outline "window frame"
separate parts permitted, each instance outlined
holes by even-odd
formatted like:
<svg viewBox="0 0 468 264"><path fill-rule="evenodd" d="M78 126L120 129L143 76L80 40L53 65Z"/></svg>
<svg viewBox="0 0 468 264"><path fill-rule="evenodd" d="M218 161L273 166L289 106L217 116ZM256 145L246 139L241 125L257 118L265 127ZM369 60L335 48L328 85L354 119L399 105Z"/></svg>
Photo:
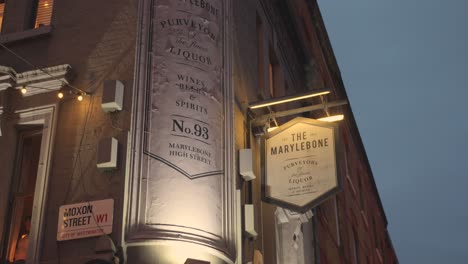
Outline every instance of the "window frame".
<svg viewBox="0 0 468 264"><path fill-rule="evenodd" d="M358 233L357 233L355 228L353 226L351 231L352 233L352 246L351 251L352 249L352 255L353 263L356 264L361 264L360 261L360 249Z"/></svg>
<svg viewBox="0 0 468 264"><path fill-rule="evenodd" d="M26 263L39 263L42 246L42 242L45 218L46 205L48 190L48 185L50 172L52 153L54 143L58 104L54 104L15 111L15 114L19 116L16 125L20 134L22 129L42 127L42 134L40 151L33 200L33 208L31 216L31 224L29 234L29 242ZM5 246L6 251L5 254L10 254L10 249ZM10 240L10 232L6 232L7 239ZM10 212L14 209L10 206ZM5 260L9 257L5 255ZM4 241L9 244L10 241Z"/></svg>
<svg viewBox="0 0 468 264"><path fill-rule="evenodd" d="M3 21L4 19L5 10L6 2L5 4L6 0L0 0L0 5L3 5L3 10L0 17L1 18L0 21L0 33L1 35Z"/></svg>
<svg viewBox="0 0 468 264"><path fill-rule="evenodd" d="M16 30L11 32L2 32L4 29L4 25L7 20L9 20L8 8L7 2L10 0L0 0L0 1L4 1L4 10L2 20L0 27L0 43L5 44L18 41L37 37L50 34L52 31L52 21L54 13L54 0L51 0L53 4L49 7L53 9L50 13L49 24L44 26L36 27L35 26L37 18L37 14L39 2L39 0L34 0L34 5L33 3L30 10L24 10L22 13L24 20L29 20L29 22L22 25L26 28ZM29 16L29 19L25 18Z"/></svg>
<svg viewBox="0 0 468 264"><path fill-rule="evenodd" d="M29 168L23 163L29 158L24 154L28 153L27 149L25 148L27 140L39 135L40 135L42 142L42 126L21 126L18 130L18 140L13 177L9 197L10 204L9 207L8 219L5 233L5 258L9 260L15 257L15 253L19 242L18 237L22 228L22 222L24 207L27 200L33 200L34 196L25 189L25 179L24 170ZM34 167L38 168L38 164Z"/></svg>

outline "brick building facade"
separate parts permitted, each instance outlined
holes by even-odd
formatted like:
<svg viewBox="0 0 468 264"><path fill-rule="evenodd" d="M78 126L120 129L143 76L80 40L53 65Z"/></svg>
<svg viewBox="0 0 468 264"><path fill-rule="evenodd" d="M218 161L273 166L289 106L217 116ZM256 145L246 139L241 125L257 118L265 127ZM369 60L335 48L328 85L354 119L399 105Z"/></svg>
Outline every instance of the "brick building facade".
<svg viewBox="0 0 468 264"><path fill-rule="evenodd" d="M6 0L0 2L0 158L0 260L8 263L17 260L24 234L29 238L26 263L98 263L91 260L100 259L107 264L118 259L130 263L398 263L387 228L387 221L360 136L349 104L332 105L348 100L316 1L212 0L116 0L109 3L90 1L68 2L57 0ZM250 123L255 117L313 105L322 105L309 112L275 118L280 125L296 117L318 118L328 115L343 114L345 118L339 122L339 136L343 144L343 157L340 161L341 190L307 213L300 215L262 201L261 194L264 165L261 158L263 131ZM154 160L143 145L153 138L145 135L164 129L159 114L172 95L163 89L165 82L158 82L160 76L167 76L167 83L171 83L171 70L187 73L187 84L192 80L191 90L179 90L173 111L179 111L187 95L196 103L183 107L200 116L201 124L210 123L214 119L206 114L218 109L221 151L205 155L221 165L221 173L190 174L192 161L171 163L156 154ZM113 199L112 232L108 235L85 237L78 239L58 239L61 206ZM330 90L330 95L253 111L248 107L251 103L325 88ZM113 112L103 112L106 85L116 83L124 86L122 110ZM105 148L99 147L111 137L118 142L117 163L104 170L97 167ZM240 149L252 149L255 179L247 182L239 173L239 153ZM181 32L190 34L191 46L180 46L185 38L169 38ZM160 176L168 165L181 175L167 179ZM172 135L179 128L183 132L183 121L172 122ZM187 64L172 66L177 59L177 48ZM199 125L190 135L197 135L198 127L202 141L205 126ZM144 121L152 118L157 129L148 128ZM206 125L206 138L218 129ZM157 166L145 172L141 168L157 162ZM253 208L253 217L248 213L246 208ZM24 227L29 218L31 227ZM182 156L191 154L179 150Z"/></svg>

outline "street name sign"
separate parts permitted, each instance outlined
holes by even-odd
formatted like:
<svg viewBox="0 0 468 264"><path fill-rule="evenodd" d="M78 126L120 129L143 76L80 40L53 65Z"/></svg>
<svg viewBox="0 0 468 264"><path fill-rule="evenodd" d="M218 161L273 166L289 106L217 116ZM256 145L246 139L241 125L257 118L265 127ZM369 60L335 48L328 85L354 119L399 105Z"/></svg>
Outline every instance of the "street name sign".
<svg viewBox="0 0 468 264"><path fill-rule="evenodd" d="M89 237L98 236L112 233L113 215L113 211L114 199L105 199L107 200L102 200L79 203L66 205L62 205L59 210L57 240L58 241L70 240Z"/></svg>

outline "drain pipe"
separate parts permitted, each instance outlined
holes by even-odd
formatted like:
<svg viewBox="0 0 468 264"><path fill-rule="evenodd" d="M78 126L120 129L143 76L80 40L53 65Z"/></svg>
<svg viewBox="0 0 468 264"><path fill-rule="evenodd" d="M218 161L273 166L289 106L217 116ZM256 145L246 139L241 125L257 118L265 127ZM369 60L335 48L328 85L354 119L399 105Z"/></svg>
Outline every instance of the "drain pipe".
<svg viewBox="0 0 468 264"><path fill-rule="evenodd" d="M313 226L313 231L314 249L314 264L320 264L320 251L318 235L318 229L317 212L316 208L314 208L312 209L313 213L313 219L312 217Z"/></svg>

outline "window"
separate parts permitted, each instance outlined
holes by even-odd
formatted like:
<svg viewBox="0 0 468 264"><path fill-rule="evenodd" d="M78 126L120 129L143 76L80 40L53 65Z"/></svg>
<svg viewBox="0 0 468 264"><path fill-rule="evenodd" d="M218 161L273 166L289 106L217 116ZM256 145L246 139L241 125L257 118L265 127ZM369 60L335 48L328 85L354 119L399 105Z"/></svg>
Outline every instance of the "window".
<svg viewBox="0 0 468 264"><path fill-rule="evenodd" d="M10 226L7 252L7 257L10 262L13 262L27 259L27 254L29 243L29 235L31 224L31 219L34 201L34 195L38 169L42 135L41 128L34 130L29 130L20 133L20 138L18 146L18 153L13 184L13 190L11 195L12 207L10 213Z"/></svg>
<svg viewBox="0 0 468 264"><path fill-rule="evenodd" d="M51 20L54 0L31 0L25 1L25 4L16 4L14 0L0 0L0 33L5 34L20 35L14 33L21 33L19 39L34 36L43 33L47 33L51 30L41 29L43 30L30 30L33 29L37 29L51 25ZM19 40L11 36L5 39L13 41ZM33 33L25 34L22 32L35 32Z"/></svg>
<svg viewBox="0 0 468 264"><path fill-rule="evenodd" d="M51 21L53 2L53 0L37 0L36 5L35 11L36 11L34 18L35 18L34 24L34 28L37 28L50 25Z"/></svg>
<svg viewBox="0 0 468 264"><path fill-rule="evenodd" d="M317 208L318 215L327 227L325 228L329 234L333 239L337 246L340 246L341 242L340 227L339 228L340 223L339 216L337 196L335 196L323 203L319 206Z"/></svg>
<svg viewBox="0 0 468 264"><path fill-rule="evenodd" d="M269 82L269 94L270 98L272 98L277 97L282 95L284 91L282 85L284 84L283 77L278 59L277 55L276 54L272 45L269 45L269 66L268 70Z"/></svg>
<svg viewBox="0 0 468 264"><path fill-rule="evenodd" d="M258 85L258 89L261 90L265 89L265 42L264 27L261 19L259 15L257 13L256 20L257 42L257 63Z"/></svg>
<svg viewBox="0 0 468 264"><path fill-rule="evenodd" d="M56 104L46 106L40 106L15 112L19 118L15 125L17 129L17 136L16 159L11 177L8 214L5 220L3 241L0 250L2 254L0 262L10 262L23 259L28 263L39 263L43 233L43 225L45 214L53 141L53 132L56 121Z"/></svg>
<svg viewBox="0 0 468 264"><path fill-rule="evenodd" d="M274 49L267 37L262 21L259 15L257 14L256 22L257 38L257 61L258 87L261 92L263 97L272 98L280 96L284 93L284 77L282 74L278 58L275 53Z"/></svg>
<svg viewBox="0 0 468 264"><path fill-rule="evenodd" d="M373 218L374 240L376 250L376 254L378 259L380 263L383 263L382 254L382 246L380 238L380 235L378 231L377 226L376 220L377 219Z"/></svg>
<svg viewBox="0 0 468 264"><path fill-rule="evenodd" d="M269 96L272 98L274 98L275 94L274 89L275 91L275 81L274 79L275 75L273 69L273 63L270 61L268 69L269 83Z"/></svg>
<svg viewBox="0 0 468 264"><path fill-rule="evenodd" d="M340 213L338 201L337 197L335 196L333 200L334 200L334 212L336 231L336 235L337 245L340 246L341 244L340 224Z"/></svg>
<svg viewBox="0 0 468 264"><path fill-rule="evenodd" d="M352 232L353 238L351 242L352 242L352 259L354 260L354 264L362 264L360 263L359 252L359 239L358 239L356 230L353 227Z"/></svg>
<svg viewBox="0 0 468 264"><path fill-rule="evenodd" d="M374 241L376 248L381 249L380 240L380 235L377 229L377 226L375 218L371 219L373 220L374 238Z"/></svg>
<svg viewBox="0 0 468 264"><path fill-rule="evenodd" d="M360 203L361 209L365 209L364 194L365 196L364 192L362 180L363 176L362 172L361 167L359 164L357 167L356 165L355 173L358 179L358 184Z"/></svg>
<svg viewBox="0 0 468 264"><path fill-rule="evenodd" d="M2 25L4 14L5 4L5 0L0 0L0 33L2 29Z"/></svg>

